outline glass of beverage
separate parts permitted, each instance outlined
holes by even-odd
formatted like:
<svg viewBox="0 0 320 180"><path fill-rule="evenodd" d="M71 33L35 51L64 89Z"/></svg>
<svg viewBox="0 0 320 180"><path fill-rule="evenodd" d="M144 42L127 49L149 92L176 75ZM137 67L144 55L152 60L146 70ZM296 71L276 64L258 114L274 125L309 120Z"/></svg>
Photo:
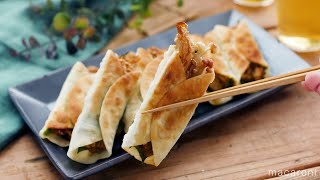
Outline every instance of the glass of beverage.
<svg viewBox="0 0 320 180"><path fill-rule="evenodd" d="M301 52L307 52L316 51L320 50L320 0L277 0L277 10L278 20L279 36L279 40L290 48L296 51Z"/></svg>
<svg viewBox="0 0 320 180"><path fill-rule="evenodd" d="M256 7L268 6L272 4L274 0L233 0L234 3L238 4L243 6Z"/></svg>

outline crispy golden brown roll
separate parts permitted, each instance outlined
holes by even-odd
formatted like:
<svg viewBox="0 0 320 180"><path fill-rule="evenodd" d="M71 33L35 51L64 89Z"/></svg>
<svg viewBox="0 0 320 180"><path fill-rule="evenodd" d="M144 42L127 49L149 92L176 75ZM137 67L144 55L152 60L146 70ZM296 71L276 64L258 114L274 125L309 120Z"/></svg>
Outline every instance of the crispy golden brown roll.
<svg viewBox="0 0 320 180"><path fill-rule="evenodd" d="M146 49L142 48L138 48L136 53L135 55L127 56L124 57L125 61L129 62L133 60L127 59L130 58L137 58L140 60L139 61L136 66L135 66L130 70L141 72L139 73L143 75L142 76L137 83L138 83L138 88L131 88L132 94L131 96L128 100L126 106L125 111L122 118L122 122L124 123L124 131L127 132L132 123L134 119L134 117L142 102L145 94L146 94L146 89L148 89L150 82L151 81L147 78L151 77L144 71L151 72L148 70L146 70L150 63L151 64L155 64L152 62L157 62L163 59L163 52L162 50L155 47L151 47ZM152 69L151 73L155 73L157 69ZM152 78L154 77L153 75Z"/></svg>
<svg viewBox="0 0 320 180"><path fill-rule="evenodd" d="M217 47L214 51L207 51L204 55L205 58L214 59L213 63L213 67L216 75L214 80L209 86L208 92L209 91L216 91L225 88L233 86L237 84L237 79L230 66L227 58L226 57L225 53L218 42L218 39L215 33L213 31L208 33L204 36L198 35L192 35L190 36L193 41L198 42L202 42L208 45L211 43L215 43ZM227 97L225 98L217 99L209 102L212 104L215 105L220 105L225 103L231 100L233 98L231 97Z"/></svg>
<svg viewBox="0 0 320 180"><path fill-rule="evenodd" d="M83 109L81 113L78 118L77 122L74 128L71 139L69 148L67 153L68 157L75 161L82 163L87 164L93 163L100 159L106 158L110 156L111 154L104 143L101 132L99 121L101 110L102 104L106 94L111 86L125 73L125 70L118 55L113 52L110 49L106 54L101 63L100 62L100 67L96 74L93 82L85 98Z"/></svg>
<svg viewBox="0 0 320 180"><path fill-rule="evenodd" d="M160 63L144 99L136 115L133 123L130 127L128 132L124 137L122 148L139 160L152 165L158 166L167 155L182 133L194 113L197 104L155 113L143 114L140 112L160 106L195 98L202 96L206 91L209 85L214 80L214 73L212 69L212 61L202 58L202 54L206 51L204 44L194 44L189 38L186 23L178 23L177 28L178 32L176 40L176 45L171 45L164 55L164 59Z"/></svg>
<svg viewBox="0 0 320 180"><path fill-rule="evenodd" d="M235 82L234 85L240 84L240 80L242 75L246 70L249 66L250 63L246 60L244 56L238 51L232 42L232 30L229 28L225 26L220 25L216 25L213 30L206 33L204 37L207 40L216 42L226 63L232 74L232 76Z"/></svg>
<svg viewBox="0 0 320 180"><path fill-rule="evenodd" d="M158 47L150 47L146 49L151 55L154 59L163 59L164 55L164 54L166 50L157 48Z"/></svg>
<svg viewBox="0 0 320 180"><path fill-rule="evenodd" d="M135 94L139 89L139 85L140 71L134 71L125 74L115 81L113 85L109 89L105 96L102 104L101 111L99 119L99 122L103 140L107 151L109 153L109 157L112 153L112 150L114 139L116 135L121 118L123 118L125 109L128 108L128 102L137 95Z"/></svg>
<svg viewBox="0 0 320 180"><path fill-rule="evenodd" d="M48 140L62 147L68 146L70 141L73 128L77 121L77 119L82 110L84 98L88 90L92 83L95 74L89 72L89 71L81 62L77 62L72 68L69 74L64 83L58 98L55 105L48 118L45 125L39 133L40 137Z"/></svg>
<svg viewBox="0 0 320 180"><path fill-rule="evenodd" d="M249 28L247 24L244 20L242 20L232 29L233 33L232 40L236 48L250 63L249 67L246 70L242 75L241 78L241 83L244 83L253 81L265 78L268 74L268 65L264 58L263 57L253 36L251 33Z"/></svg>

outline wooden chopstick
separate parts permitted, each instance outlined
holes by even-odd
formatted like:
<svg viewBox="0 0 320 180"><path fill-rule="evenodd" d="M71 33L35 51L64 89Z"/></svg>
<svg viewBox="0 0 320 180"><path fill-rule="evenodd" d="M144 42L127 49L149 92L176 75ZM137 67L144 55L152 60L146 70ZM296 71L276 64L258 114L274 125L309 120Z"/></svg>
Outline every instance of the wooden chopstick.
<svg viewBox="0 0 320 180"><path fill-rule="evenodd" d="M242 94L249 93L280 86L297 83L297 82L304 81L305 76L308 72L320 70L320 65L318 65L313 67L293 72L264 79L244 84L228 88L213 92L207 94L199 98L194 99L185 101L164 106L149 110L142 112L143 113L150 113L165 110L184 106L199 103L213 100Z"/></svg>
<svg viewBox="0 0 320 180"><path fill-rule="evenodd" d="M316 65L309 68L307 68L300 70L284 74L280 75L274 76L267 78L259 80L246 83L223 89L209 93L208 93L203 96L207 96L213 94L220 93L225 91L229 91L230 90L252 85L273 80L282 78L302 73L307 72L318 70L320 69L320 65Z"/></svg>

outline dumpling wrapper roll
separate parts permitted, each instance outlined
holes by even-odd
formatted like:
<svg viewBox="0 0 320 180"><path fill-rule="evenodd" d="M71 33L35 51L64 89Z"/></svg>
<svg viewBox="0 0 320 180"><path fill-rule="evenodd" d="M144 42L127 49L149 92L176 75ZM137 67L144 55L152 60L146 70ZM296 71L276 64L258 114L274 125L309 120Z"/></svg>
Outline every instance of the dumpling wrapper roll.
<svg viewBox="0 0 320 180"><path fill-rule="evenodd" d="M245 73L243 73L241 79L241 83L244 83L262 79L268 76L269 72L269 67L262 54L259 49L258 45L250 31L249 27L245 20L241 20L232 30L232 42L235 46L238 52L240 52L250 63L250 64Z"/></svg>
<svg viewBox="0 0 320 180"><path fill-rule="evenodd" d="M209 84L214 80L214 73L206 68L205 64L195 51L188 37L187 26L185 23L177 23L178 34L176 42L178 46L170 46L159 66L154 79L151 83L150 87L136 115L133 123L130 127L128 132L124 137L122 148L139 160L152 165L158 166L169 152L180 136L193 114L197 104L162 112L142 114L143 111L163 105L181 101L202 96L206 91ZM192 60L197 60L197 63L192 62ZM193 67L196 63L199 66Z"/></svg>
<svg viewBox="0 0 320 180"><path fill-rule="evenodd" d="M157 57L161 56L161 50L160 50L156 48L147 48L149 49L138 48L136 53L133 52L129 52L121 56L122 62L124 67L126 67L126 72L138 71L143 72L147 64Z"/></svg>
<svg viewBox="0 0 320 180"><path fill-rule="evenodd" d="M137 109L139 108L142 101L142 98L140 94L139 81L141 74L147 64L152 61L153 57L146 49L138 48L136 54L130 52L121 57L125 65L127 73L120 77L110 88L106 94L105 98L104 98L99 120L103 140L107 150L110 155L112 154L112 149L114 141L115 136L118 129L119 123L121 118L125 125L124 129L126 133L132 122Z"/></svg>
<svg viewBox="0 0 320 180"><path fill-rule="evenodd" d="M214 59L213 64L213 66L216 76L213 82L210 84L209 89L210 91L214 91L233 86L237 84L237 80L235 75L231 69L228 60L225 55L221 47L217 42L217 38L211 34L210 35L207 33L204 37L200 35L196 35L192 34L191 39L196 42L202 42L208 45L209 44L214 42L218 47L215 51L216 52L212 52L208 51L204 56L206 58ZM232 97L225 97L227 98L222 98L211 101L209 102L213 105L220 105L232 100Z"/></svg>
<svg viewBox="0 0 320 180"><path fill-rule="evenodd" d="M150 85L153 80L159 65L162 59L156 59L154 60L148 64L142 74L141 81L140 89L142 97L145 98L146 95Z"/></svg>
<svg viewBox="0 0 320 180"><path fill-rule="evenodd" d="M126 108L124 114L122 118L122 122L124 123L124 132L127 133L129 128L132 124L135 116L143 100L140 92L139 88L136 88L132 89L132 95L130 99L128 100Z"/></svg>
<svg viewBox="0 0 320 180"><path fill-rule="evenodd" d="M99 119L102 103L106 93L114 82L120 77L124 74L124 70L117 54L109 50L106 54L101 63L93 83L89 90L85 99L83 110L80 115L76 124L73 131L71 140L69 148L67 153L68 157L75 161L86 164L90 164L95 162L100 159L106 158L110 156L110 154L105 148L105 146L102 140L102 136L99 123Z"/></svg>
<svg viewBox="0 0 320 180"><path fill-rule="evenodd" d="M142 48L138 48L136 54L140 59L140 61L138 65L138 68L135 69L138 70L142 72L143 72L145 68L149 63L153 61L153 57L152 56L148 51L148 50Z"/></svg>
<svg viewBox="0 0 320 180"><path fill-rule="evenodd" d="M154 47L152 47L147 49L139 48L138 47L137 52L136 54L140 59L140 61L135 69L135 70L140 71L142 72L141 79L139 83L140 88L136 89L133 89L133 94L129 101L128 102L125 112L122 118L122 120L124 124L124 130L126 134L133 121L136 113L139 108L148 89L150 84L153 79L159 64L162 59L163 54L162 50L159 49Z"/></svg>
<svg viewBox="0 0 320 180"><path fill-rule="evenodd" d="M250 63L245 58L241 53L237 51L234 44L231 43L232 37L232 30L225 26L220 25L216 25L213 30L208 32L204 35L204 39L210 42L214 42L218 45L219 49L217 54L219 54L219 58L214 63L215 72L218 74L220 72L219 67L221 66L215 66L219 59L223 59L225 61L231 75L232 82L227 85L223 86L223 88L226 88L240 84L240 80L242 75L246 70L249 66ZM227 97L225 98L217 99L209 102L213 105L220 105L230 101L233 97ZM225 78L229 76L221 77L217 75L215 81L209 86L213 90L220 90L215 88L215 83L219 81L222 82L229 81Z"/></svg>
<svg viewBox="0 0 320 180"><path fill-rule="evenodd" d="M122 76L111 86L106 95L103 101L99 122L102 134L102 137L109 156L112 154L112 149L115 137L118 127L120 121L123 116L125 110L130 99L134 98L134 94L139 88L139 84L140 72L134 71L136 72L131 72L126 74Z"/></svg>
<svg viewBox="0 0 320 180"><path fill-rule="evenodd" d="M58 97L56 103L47 120L44 126L39 133L40 137L48 140L62 147L67 147L69 144L69 136L70 136L75 123L82 109L84 96L85 96L92 82L93 75L88 70L81 62L77 62L72 68L65 81Z"/></svg>
<svg viewBox="0 0 320 180"><path fill-rule="evenodd" d="M153 58L154 59L160 59L162 60L164 56L164 54L167 49L166 50L157 48L158 47L150 47L146 49L151 55Z"/></svg>
<svg viewBox="0 0 320 180"><path fill-rule="evenodd" d="M87 75L86 75L78 80L71 90L68 95L69 99L69 102L66 109L69 115L69 117L74 126L75 125L79 116L82 111L85 97L94 80L95 74L91 73Z"/></svg>
<svg viewBox="0 0 320 180"><path fill-rule="evenodd" d="M154 158L153 163L151 157L150 160L149 164L158 165L167 155L179 138L193 115L198 104L197 104L187 106L170 110L159 112L157 112L153 115L151 125L151 135ZM164 96L158 103L158 107L188 100L200 97L204 95L206 91L209 84L213 81L214 77L211 73L208 73L191 78L179 84L168 91Z"/></svg>
<svg viewBox="0 0 320 180"><path fill-rule="evenodd" d="M213 30L205 34L204 38L209 41L213 41L217 43L218 46L221 50L222 55L223 55L225 60L227 63L229 68L233 75L233 79L234 79L236 85L240 84L240 80L242 75L246 70L250 64L240 52L238 52L234 44L233 45L231 41L232 39L232 30L228 27L221 25L216 25Z"/></svg>

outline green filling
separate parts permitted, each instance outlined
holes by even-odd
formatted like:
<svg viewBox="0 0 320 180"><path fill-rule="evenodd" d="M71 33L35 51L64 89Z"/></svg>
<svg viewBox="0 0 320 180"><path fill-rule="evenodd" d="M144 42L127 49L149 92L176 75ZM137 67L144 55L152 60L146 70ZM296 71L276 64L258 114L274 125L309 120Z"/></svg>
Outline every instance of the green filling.
<svg viewBox="0 0 320 180"><path fill-rule="evenodd" d="M135 146L135 147L139 153L140 156L143 162L147 157L149 157L153 155L152 144L153 143L149 142L148 143L141 145Z"/></svg>
<svg viewBox="0 0 320 180"><path fill-rule="evenodd" d="M241 84L247 83L250 82L257 80L263 79L266 74L266 68L258 64L251 63L249 67L244 73L241 77L241 81L240 79Z"/></svg>
<svg viewBox="0 0 320 180"><path fill-rule="evenodd" d="M141 147L139 146L135 146L135 147L139 153L140 156L143 162L147 157L144 155L144 153Z"/></svg>
<svg viewBox="0 0 320 180"><path fill-rule="evenodd" d="M84 147L80 147L78 148L78 152L76 153L79 153L85 150L89 150L88 149L85 145Z"/></svg>
<svg viewBox="0 0 320 180"><path fill-rule="evenodd" d="M100 153L106 150L105 146L103 141L102 140L100 141L94 142L94 143L83 146L78 148L78 153L84 150L88 150L91 153Z"/></svg>
<svg viewBox="0 0 320 180"><path fill-rule="evenodd" d="M43 136L47 136L53 132L51 129L46 129L43 134L45 135Z"/></svg>

